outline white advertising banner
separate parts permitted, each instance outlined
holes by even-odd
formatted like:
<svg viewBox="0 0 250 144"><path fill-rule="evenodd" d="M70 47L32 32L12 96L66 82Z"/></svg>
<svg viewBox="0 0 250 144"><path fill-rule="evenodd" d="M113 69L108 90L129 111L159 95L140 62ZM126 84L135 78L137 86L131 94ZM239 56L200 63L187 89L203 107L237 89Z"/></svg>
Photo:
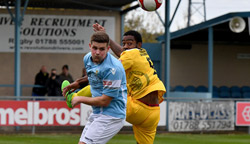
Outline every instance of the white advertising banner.
<svg viewBox="0 0 250 144"><path fill-rule="evenodd" d="M20 29L20 46L21 52L40 53L84 53L89 52L89 45L90 38L93 33L92 24L98 23L103 26L104 26L111 39L114 39L115 35L115 18L110 16L87 16L51 15L28 15L26 14L23 19L21 28ZM0 14L0 52L14 52L15 34L14 27L14 23L11 19L10 14Z"/></svg>
<svg viewBox="0 0 250 144"><path fill-rule="evenodd" d="M170 102L169 105L169 131L179 132L184 131L200 131L229 130L234 130L234 103L230 101L231 102Z"/></svg>
<svg viewBox="0 0 250 144"><path fill-rule="evenodd" d="M250 17L248 17L248 24L249 36L250 34Z"/></svg>

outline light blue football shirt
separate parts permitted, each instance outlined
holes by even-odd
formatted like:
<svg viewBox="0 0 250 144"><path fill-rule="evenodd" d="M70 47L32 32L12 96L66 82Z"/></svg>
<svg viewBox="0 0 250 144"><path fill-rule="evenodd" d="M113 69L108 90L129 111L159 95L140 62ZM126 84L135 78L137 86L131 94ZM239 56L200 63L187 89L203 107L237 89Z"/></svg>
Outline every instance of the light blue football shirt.
<svg viewBox="0 0 250 144"><path fill-rule="evenodd" d="M98 64L93 63L91 59L91 52L87 54L86 54L83 60L84 62L88 78L91 89L92 97L98 97L103 95L104 94L113 98L111 102L107 107L93 106L92 106L94 115L95 114L102 114L112 116L118 118L125 119L126 113L127 92L126 81L126 75L123 66L120 61L113 56L108 52L106 57L102 63Z"/></svg>

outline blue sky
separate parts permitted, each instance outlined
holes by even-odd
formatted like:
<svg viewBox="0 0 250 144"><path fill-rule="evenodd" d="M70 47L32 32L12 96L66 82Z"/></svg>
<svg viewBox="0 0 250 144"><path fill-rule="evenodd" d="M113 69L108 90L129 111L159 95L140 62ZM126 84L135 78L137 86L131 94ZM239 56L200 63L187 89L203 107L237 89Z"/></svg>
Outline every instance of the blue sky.
<svg viewBox="0 0 250 144"><path fill-rule="evenodd" d="M226 13L235 12L250 11L250 0L206 0L205 5L206 3L206 14L207 20L210 19L226 14ZM179 8L177 12L178 15L176 15L175 20L175 24L178 22L183 21L184 14L187 13L188 4L188 0L182 0L180 4ZM202 15L197 12L193 15L194 22L195 21L197 23L203 20L203 19ZM175 9L178 2L178 0L171 0L171 5L170 9L172 13ZM204 0L193 0L193 2L201 2ZM162 10L159 11L162 13L164 13L164 7L162 7ZM173 26L171 27L173 27L172 29L175 27ZM201 8L200 11L202 12Z"/></svg>
<svg viewBox="0 0 250 144"><path fill-rule="evenodd" d="M232 12L238 12L249 11L250 13L250 0L206 0L206 14L207 20ZM171 26L171 31L175 31L179 28L181 28L185 27L186 23L187 23L184 17L187 13L188 5L188 0L182 0L176 14L173 22ZM147 20L148 19L148 23L150 23L153 25L157 25L153 27L157 27L160 29L164 29L155 12L147 12L141 9L142 8L138 8L135 10L137 15L142 15ZM203 20L203 16L197 12L193 15L192 20L193 18L193 24L198 23L199 23ZM180 0L171 0L170 2L170 6L171 16L176 8L177 4ZM164 17L165 11L165 0L163 0L163 3L161 7L157 10L161 16L161 17L164 21L165 15ZM201 2L204 0L191 0L194 2ZM203 14L203 10L202 9L198 10ZM196 8L200 6L198 5L194 5ZM131 13L135 14L133 11L129 13ZM152 19L147 18L149 17Z"/></svg>

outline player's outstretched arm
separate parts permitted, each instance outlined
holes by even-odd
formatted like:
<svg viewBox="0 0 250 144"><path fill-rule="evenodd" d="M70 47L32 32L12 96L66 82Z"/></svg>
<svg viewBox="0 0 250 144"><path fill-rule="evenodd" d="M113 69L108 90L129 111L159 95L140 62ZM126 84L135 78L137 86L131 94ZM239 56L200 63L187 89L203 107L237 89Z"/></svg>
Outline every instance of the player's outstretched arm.
<svg viewBox="0 0 250 144"><path fill-rule="evenodd" d="M121 54L123 50L121 46L117 43L114 41L110 39L110 46L112 50L116 55L116 56L120 57ZM97 23L95 24L93 24L93 29L96 33L96 31L101 31L106 32L104 27Z"/></svg>
<svg viewBox="0 0 250 144"><path fill-rule="evenodd" d="M112 40L110 40L110 47L112 50L116 55L116 56L120 57L120 56L122 52L123 51L121 46L117 43Z"/></svg>
<svg viewBox="0 0 250 144"><path fill-rule="evenodd" d="M73 98L71 102L72 106L73 107L74 107L79 104L82 103L93 106L103 106L105 107L109 105L112 100L112 97L108 96L103 94L102 96L98 97L74 97L74 100Z"/></svg>

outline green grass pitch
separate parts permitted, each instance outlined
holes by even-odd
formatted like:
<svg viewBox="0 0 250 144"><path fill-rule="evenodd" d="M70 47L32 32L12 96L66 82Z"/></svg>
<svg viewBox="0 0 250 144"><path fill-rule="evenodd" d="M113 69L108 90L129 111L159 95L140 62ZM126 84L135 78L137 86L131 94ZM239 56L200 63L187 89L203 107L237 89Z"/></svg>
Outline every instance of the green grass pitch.
<svg viewBox="0 0 250 144"><path fill-rule="evenodd" d="M154 144L250 144L250 135L246 134L184 134L168 133L166 134L157 134ZM77 144L79 139L80 134L37 134L33 135L29 134L15 134L7 135L1 134L0 137L0 144ZM136 144L134 137L130 134L118 134L107 143L110 144Z"/></svg>

